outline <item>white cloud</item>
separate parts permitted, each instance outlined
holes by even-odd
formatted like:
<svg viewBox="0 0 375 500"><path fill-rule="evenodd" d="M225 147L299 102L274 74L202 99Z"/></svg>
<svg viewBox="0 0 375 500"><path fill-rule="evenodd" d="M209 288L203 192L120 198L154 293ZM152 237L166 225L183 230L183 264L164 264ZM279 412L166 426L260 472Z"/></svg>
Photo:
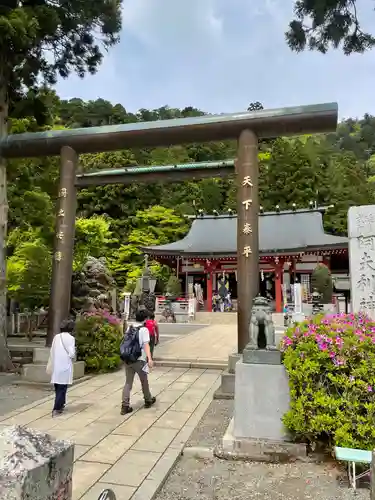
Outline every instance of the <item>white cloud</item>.
<svg viewBox="0 0 375 500"><path fill-rule="evenodd" d="M73 77L58 86L59 93L65 97L95 98L99 96L123 104L127 109L135 110L141 107L154 108L167 104L180 107L192 105L211 112L233 112L245 109L250 101L260 100L267 107L275 107L333 101L338 101L341 116L357 116L367 112L374 113L373 92L375 81L375 52L347 57L339 51L331 51L325 55L309 52L294 54L286 45L284 34L293 13L294 0L124 0L123 31L120 44L110 52L98 74L81 82ZM369 5L368 15L375 16L370 7L372 0L362 0Z"/></svg>
<svg viewBox="0 0 375 500"><path fill-rule="evenodd" d="M173 51L183 56L183 52L188 52L201 45L220 43L222 32L222 22L216 13L216 0L190 0L186 1L172 0L124 0L123 9L123 28L145 44L152 50L160 50Z"/></svg>

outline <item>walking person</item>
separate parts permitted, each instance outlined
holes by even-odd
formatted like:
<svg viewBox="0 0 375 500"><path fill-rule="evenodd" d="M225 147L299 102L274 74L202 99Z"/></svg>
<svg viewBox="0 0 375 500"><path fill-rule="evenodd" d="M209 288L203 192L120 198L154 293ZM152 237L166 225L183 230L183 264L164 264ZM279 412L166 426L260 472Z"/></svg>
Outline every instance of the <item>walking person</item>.
<svg viewBox="0 0 375 500"><path fill-rule="evenodd" d="M150 338L150 348L152 359L154 356L154 349L157 344L158 346L159 340L159 329L157 321L155 319L155 314L152 312L148 314L148 318L145 323L145 325L149 332Z"/></svg>
<svg viewBox="0 0 375 500"><path fill-rule="evenodd" d="M126 379L122 395L121 416L130 413L134 410L130 405L130 396L133 385L135 373L137 374L140 380L145 403L145 408L149 408L156 402L156 398L151 395L148 379L149 369L153 367L153 361L150 346L150 337L148 329L144 326L147 318L147 310L139 310L136 314L136 323L130 323L126 331L124 338L120 347L120 354L121 358L125 363L125 375Z"/></svg>
<svg viewBox="0 0 375 500"><path fill-rule="evenodd" d="M62 414L66 404L66 397L68 385L73 384L73 361L75 357L75 339L73 335L75 324L73 320L64 320L61 324L60 333L55 335L51 348L49 360L47 366L47 371L51 376L51 384L54 384L55 394L55 398L52 416L54 417Z"/></svg>

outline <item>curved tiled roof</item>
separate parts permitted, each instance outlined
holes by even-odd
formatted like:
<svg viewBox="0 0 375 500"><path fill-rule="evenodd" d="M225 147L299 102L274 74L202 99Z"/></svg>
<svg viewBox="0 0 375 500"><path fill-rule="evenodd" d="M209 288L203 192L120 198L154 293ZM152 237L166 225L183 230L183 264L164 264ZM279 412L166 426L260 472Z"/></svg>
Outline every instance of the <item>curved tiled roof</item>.
<svg viewBox="0 0 375 500"><path fill-rule="evenodd" d="M348 248L348 241L347 237L335 236L325 233L323 226L322 210L316 209L304 210L265 213L259 216L259 250L262 255L268 254L311 251L321 249ZM205 216L196 218L193 222L189 233L182 239L173 243L158 246L142 247L143 252L153 255L176 255L195 256L202 255L229 256L237 254L237 216L221 215L219 216Z"/></svg>

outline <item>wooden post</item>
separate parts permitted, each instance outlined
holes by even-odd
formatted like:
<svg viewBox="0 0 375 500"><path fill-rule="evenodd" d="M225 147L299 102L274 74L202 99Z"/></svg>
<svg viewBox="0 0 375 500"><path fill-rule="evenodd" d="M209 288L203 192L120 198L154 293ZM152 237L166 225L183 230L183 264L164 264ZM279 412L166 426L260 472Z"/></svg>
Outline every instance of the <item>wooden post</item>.
<svg viewBox="0 0 375 500"><path fill-rule="evenodd" d="M2 156L0 151L0 371L8 371L14 368L7 345L7 332L8 328L7 319L7 296L6 273L6 247L7 229L8 215L7 184L6 161ZM7 89L7 83L3 73L2 74L3 64L0 70L0 138L6 137L8 132L8 112Z"/></svg>
<svg viewBox="0 0 375 500"><path fill-rule="evenodd" d="M213 282L212 284L213 275L210 269L206 269L206 280L207 300L206 311L208 312L212 312L212 308L213 288Z"/></svg>
<svg viewBox="0 0 375 500"><path fill-rule="evenodd" d="M56 227L53 259L51 293L48 314L48 324L46 346L51 346L55 334L59 333L61 321L69 316L70 308L71 285L75 227L75 220L77 199L75 183L76 171L78 161L78 157L75 151L68 146L64 146L61 151L60 179L56 218Z"/></svg>
<svg viewBox="0 0 375 500"><path fill-rule="evenodd" d="M259 236L258 225L259 213L258 180L259 173L258 164L258 137L250 130L244 130L240 135L238 143L238 150L236 166L237 188L237 273L238 307L237 319L238 329L238 353L242 353L249 339L249 327L251 315L252 302L258 293L259 285Z"/></svg>
<svg viewBox="0 0 375 500"><path fill-rule="evenodd" d="M282 290L283 278L283 273L284 263L282 260L281 262L275 263L275 269L274 267L275 277L275 299L276 313L281 313L283 310Z"/></svg>

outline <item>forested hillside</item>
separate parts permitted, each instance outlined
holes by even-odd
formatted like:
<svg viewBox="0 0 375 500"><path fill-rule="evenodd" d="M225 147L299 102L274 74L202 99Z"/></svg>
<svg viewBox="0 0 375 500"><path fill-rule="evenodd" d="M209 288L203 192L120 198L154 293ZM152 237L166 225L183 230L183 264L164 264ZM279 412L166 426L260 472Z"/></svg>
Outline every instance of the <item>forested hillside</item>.
<svg viewBox="0 0 375 500"><path fill-rule="evenodd" d="M236 208L235 191L233 178L185 182L177 184L133 185L129 186L115 185L85 189L79 192L79 202L74 265L77 270L88 255L106 256L119 285L131 287L140 272L142 259L137 245L163 244L181 238L188 229L188 222L183 216L202 209L206 214L216 210L220 213ZM260 187L262 204L265 210L273 210L277 204L281 209L290 208L294 202L299 207L307 207L311 200L320 205L336 205L325 218L326 229L337 234L345 234L347 209L350 205L374 203L375 159L375 117L366 115L362 120L348 120L340 124L336 133L325 136L307 136L263 142L260 147ZM24 308L48 303L54 219L54 206L57 192L58 158L10 161L8 170L9 214L8 259L8 295L19 300ZM190 107L180 110L165 106L154 110L140 109L137 114L127 112L123 106L100 99L88 103L78 99L62 102L54 93L49 93L47 112L42 121L50 128L73 128L203 115L203 111ZM234 158L236 154L235 141L150 149L132 150L81 156L81 166L84 171L132 165L157 165L207 161ZM15 118L12 122L12 132L36 131L39 127L36 119ZM168 271L154 264L154 272L167 276Z"/></svg>

